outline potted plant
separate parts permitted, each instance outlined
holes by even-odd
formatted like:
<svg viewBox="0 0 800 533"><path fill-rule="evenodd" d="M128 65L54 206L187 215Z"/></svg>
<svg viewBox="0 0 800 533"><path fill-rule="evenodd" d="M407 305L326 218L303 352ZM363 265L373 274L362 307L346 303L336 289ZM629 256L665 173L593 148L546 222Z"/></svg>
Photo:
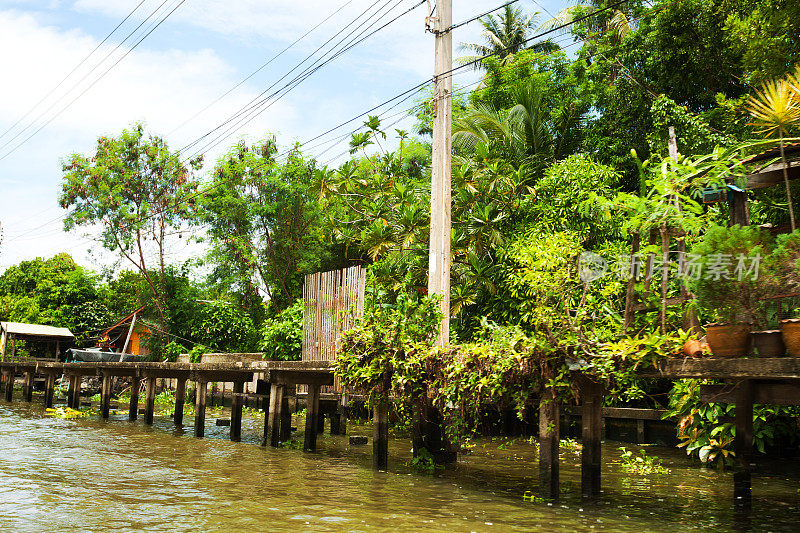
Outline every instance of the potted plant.
<svg viewBox="0 0 800 533"><path fill-rule="evenodd" d="M690 287L696 298L697 308L704 317L714 321L706 326L706 339L715 357L734 357L747 355L751 345L751 332L754 325L763 327L766 321L766 307L763 298L774 290L774 279L770 276L764 276L760 268L763 258L770 255L774 247L774 241L768 232L757 227L747 226L735 226L731 227L711 226L703 240L694 247L689 257L687 276Z"/></svg>
<svg viewBox="0 0 800 533"><path fill-rule="evenodd" d="M773 277L777 294L791 294L800 292L800 230L795 232L778 236L775 248L765 265L766 271ZM800 357L800 318L792 318L781 321L781 330L782 341L785 345L788 355L795 357Z"/></svg>

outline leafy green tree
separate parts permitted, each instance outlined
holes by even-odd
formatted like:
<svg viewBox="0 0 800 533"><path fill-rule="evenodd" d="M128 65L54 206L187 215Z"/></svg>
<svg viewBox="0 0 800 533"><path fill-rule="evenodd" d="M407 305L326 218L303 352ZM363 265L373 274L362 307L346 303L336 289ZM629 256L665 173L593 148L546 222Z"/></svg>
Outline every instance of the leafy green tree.
<svg viewBox="0 0 800 533"><path fill-rule="evenodd" d="M61 207L68 211L64 222L66 231L85 226L95 233L95 237L106 249L116 251L139 271L147 282L160 317L165 320L164 287L158 285L154 270L165 280L167 243L180 228L189 211L197 184L191 172L200 166L200 159L193 160L188 167L181 159L179 153L170 151L166 142L160 137L145 134L143 124L135 124L117 137L99 137L94 155L71 154L62 164L62 192L59 199Z"/></svg>
<svg viewBox="0 0 800 533"><path fill-rule="evenodd" d="M82 345L97 334L101 328L109 324L111 317L104 300L105 292L96 275L77 265L69 255L62 253L47 259L38 258L9 267L0 277L0 320L43 324L69 328L75 334L78 344Z"/></svg>
<svg viewBox="0 0 800 533"><path fill-rule="evenodd" d="M264 293L278 310L286 308L302 294L303 276L317 270L328 256L320 209L310 186L314 170L312 164L304 160L299 152L292 151L285 162L280 163L275 160L277 147L273 139L253 146L237 145L218 161L212 174L213 186L201 196L194 221L205 226L211 248L209 260L214 266L213 276L219 280L227 280L235 290L248 294Z"/></svg>
<svg viewBox="0 0 800 533"><path fill-rule="evenodd" d="M530 32L535 28L537 13L525 14L522 9L506 4L500 14L496 15L490 14L478 21L484 29L481 34L484 39L484 43L462 43L461 50L472 52L476 55L459 58L462 63L476 61L475 68L486 68L482 57L491 54L496 56L503 62L524 48ZM538 43L538 48L547 47L542 43Z"/></svg>
<svg viewBox="0 0 800 533"><path fill-rule="evenodd" d="M204 301L199 303L189 322L189 331L192 339L199 343L227 353L248 353L254 350L256 342L256 331L252 319L244 310L228 302L220 301Z"/></svg>
<svg viewBox="0 0 800 533"><path fill-rule="evenodd" d="M261 347L268 359L293 360L300 360L302 356L303 305L302 299L300 299L272 319L266 320L261 331L262 338Z"/></svg>

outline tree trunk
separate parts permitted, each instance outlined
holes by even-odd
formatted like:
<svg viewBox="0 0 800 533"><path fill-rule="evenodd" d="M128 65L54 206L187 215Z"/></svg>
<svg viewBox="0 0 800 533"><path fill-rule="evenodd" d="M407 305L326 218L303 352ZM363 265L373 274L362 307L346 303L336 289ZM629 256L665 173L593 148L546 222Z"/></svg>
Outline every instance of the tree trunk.
<svg viewBox="0 0 800 533"><path fill-rule="evenodd" d="M779 130L780 140L780 150L783 167L783 175L785 183L790 217L791 227L792 232L794 232L796 228L791 194L787 168L788 164L785 156L784 149L783 131Z"/></svg>

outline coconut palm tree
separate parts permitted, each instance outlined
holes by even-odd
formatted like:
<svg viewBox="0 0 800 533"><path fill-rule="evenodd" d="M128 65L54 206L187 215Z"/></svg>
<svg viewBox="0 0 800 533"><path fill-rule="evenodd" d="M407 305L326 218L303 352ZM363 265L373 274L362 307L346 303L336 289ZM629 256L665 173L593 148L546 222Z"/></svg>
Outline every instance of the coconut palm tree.
<svg viewBox="0 0 800 533"><path fill-rule="evenodd" d="M746 105L747 110L754 119L752 125L761 128L757 131L768 136L778 136L791 225L792 232L796 229L793 205L787 170L787 163L784 150L784 138L789 130L800 123L800 78L800 68L793 75L786 78L769 80L763 83L761 89L749 98Z"/></svg>
<svg viewBox="0 0 800 533"><path fill-rule="evenodd" d="M562 158L574 150L579 139L576 131L584 116L576 109L566 109L554 119L549 104L534 81L517 85L512 92L513 106L507 110L498 109L489 104L482 104L468 110L465 115L453 123L453 141L455 146L469 152L477 151L498 156L508 161L517 169L525 167L534 174L551 162Z"/></svg>
<svg viewBox="0 0 800 533"><path fill-rule="evenodd" d="M496 16L491 14L479 21L483 28L481 35L484 39L485 43L462 43L460 49L464 51L471 51L474 55L463 57L458 60L464 63L475 61L475 68L486 68L485 62L481 58L490 55L495 55L504 63L520 50L524 48L529 32L533 29L538 12L526 16L521 9L506 5L502 13Z"/></svg>

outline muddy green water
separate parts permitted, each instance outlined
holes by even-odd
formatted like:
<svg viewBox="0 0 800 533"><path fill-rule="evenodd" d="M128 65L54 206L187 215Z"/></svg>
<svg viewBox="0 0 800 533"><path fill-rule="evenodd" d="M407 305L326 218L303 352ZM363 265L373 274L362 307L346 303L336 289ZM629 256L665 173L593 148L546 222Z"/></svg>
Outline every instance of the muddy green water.
<svg viewBox="0 0 800 533"><path fill-rule="evenodd" d="M734 526L731 502L732 474L695 468L677 449L649 448L648 452L662 457L672 473L645 477L622 473L616 443L604 445L604 494L599 503L588 505L580 502L578 454L567 451L562 454L562 485L569 489L560 503L551 506L523 501L523 492L536 489L536 449L525 440L484 439L455 467L430 476L413 473L402 464L409 459L408 441L393 440L390 450L391 471L385 474L370 471L370 447L349 447L346 437L321 436L317 453L259 447L262 420L254 416L245 418L242 443L228 442L228 427L215 427L213 412L207 419L207 439L192 438L190 426L177 431L166 417L157 417L154 427L128 421L120 414L107 421L97 419L63 420L46 417L40 404L0 403L0 530L20 532L113 531L613 531L641 533L647 531L728 531ZM765 463L754 481L752 531L800 531L799 473L793 461ZM368 427L350 427L350 433L367 434Z"/></svg>

